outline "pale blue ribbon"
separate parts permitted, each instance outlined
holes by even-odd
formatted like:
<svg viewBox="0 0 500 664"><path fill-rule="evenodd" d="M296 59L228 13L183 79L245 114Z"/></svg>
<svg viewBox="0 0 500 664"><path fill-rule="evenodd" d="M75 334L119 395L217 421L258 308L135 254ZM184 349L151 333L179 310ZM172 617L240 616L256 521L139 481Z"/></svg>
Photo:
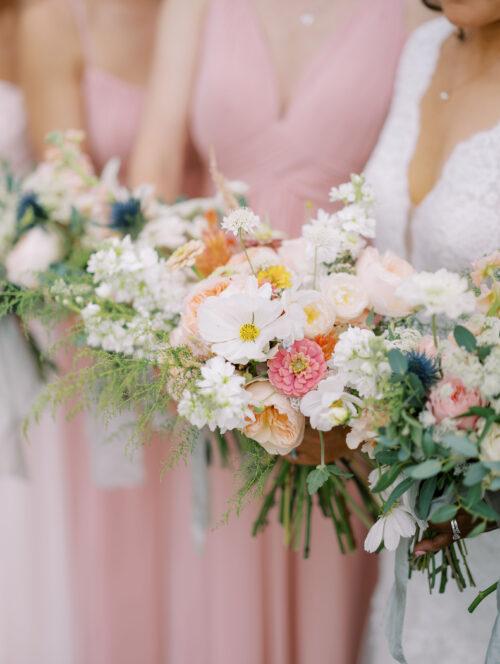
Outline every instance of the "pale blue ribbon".
<svg viewBox="0 0 500 664"><path fill-rule="evenodd" d="M395 555L395 581L390 595L385 618L385 633L388 643L390 652L395 661L401 664L407 664L403 649L403 642L402 644L406 604L408 579L409 573L408 551L409 545L409 540L401 538L400 542Z"/></svg>
<svg viewBox="0 0 500 664"><path fill-rule="evenodd" d="M408 554L409 540L402 538L396 551L395 562L395 579L387 607L385 619L385 635L387 639L390 652L395 661L401 664L408 664L404 654L403 643L403 635L406 606L409 569ZM500 581L496 592L497 610L497 615L486 655L485 664L500 664Z"/></svg>
<svg viewBox="0 0 500 664"><path fill-rule="evenodd" d="M192 533L196 549L201 554L204 550L207 532L210 520L210 501L209 472L207 458L207 430L201 430L199 436L198 440L193 450L191 461L192 481Z"/></svg>
<svg viewBox="0 0 500 664"><path fill-rule="evenodd" d="M486 657L485 664L500 664L500 581L499 581L496 594L497 608L497 615L489 645Z"/></svg>

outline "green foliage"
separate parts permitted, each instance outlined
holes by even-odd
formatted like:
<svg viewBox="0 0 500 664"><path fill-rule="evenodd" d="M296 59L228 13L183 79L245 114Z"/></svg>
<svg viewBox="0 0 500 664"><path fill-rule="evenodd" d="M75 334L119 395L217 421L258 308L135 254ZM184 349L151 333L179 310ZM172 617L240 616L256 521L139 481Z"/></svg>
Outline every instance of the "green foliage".
<svg viewBox="0 0 500 664"><path fill-rule="evenodd" d="M330 478L330 474L326 466L319 466L308 474L307 481L307 485L309 494L312 495L316 493Z"/></svg>
<svg viewBox="0 0 500 664"><path fill-rule="evenodd" d="M452 505L444 504L446 505L441 505L431 512L430 520L434 523L441 523L449 521L455 517L457 513L458 509L456 505Z"/></svg>

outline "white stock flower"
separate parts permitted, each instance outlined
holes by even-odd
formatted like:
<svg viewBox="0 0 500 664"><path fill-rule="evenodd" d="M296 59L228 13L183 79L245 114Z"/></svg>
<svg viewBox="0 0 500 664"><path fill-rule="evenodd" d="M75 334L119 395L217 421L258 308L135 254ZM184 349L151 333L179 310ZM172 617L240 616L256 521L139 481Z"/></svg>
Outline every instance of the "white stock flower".
<svg viewBox="0 0 500 664"><path fill-rule="evenodd" d="M260 227L261 223L260 219L250 208L237 208L224 217L221 224L222 229L232 233L236 236L242 235L251 235Z"/></svg>
<svg viewBox="0 0 500 664"><path fill-rule="evenodd" d="M357 204L350 204L337 213L337 217L341 223L342 229L348 232L355 233L363 237L371 239L375 237L376 222L363 205Z"/></svg>
<svg viewBox="0 0 500 664"><path fill-rule="evenodd" d="M367 184L363 175L353 174L352 173L350 182L339 184L341 185L331 188L329 197L331 202L342 202L346 205L354 203L360 203L369 206L374 203L374 194L372 188Z"/></svg>
<svg viewBox="0 0 500 664"><path fill-rule="evenodd" d="M414 274L404 281L396 291L396 295L404 300L415 309L422 310L423 314L429 317L435 315L445 315L451 319L456 319L462 315L474 311L475 307L475 297L469 289L467 280L459 275L445 269L441 269L436 272L422 272Z"/></svg>
<svg viewBox="0 0 500 664"><path fill-rule="evenodd" d="M199 429L208 426L212 432L218 427L223 433L228 430L244 428L245 424L253 420L253 411L249 406L251 398L251 394L244 389L245 379L237 373L234 366L220 357L214 357L207 361L201 368L202 377L197 381L195 389L185 391L178 405L178 413Z"/></svg>
<svg viewBox="0 0 500 664"><path fill-rule="evenodd" d="M181 246L186 242L187 236L188 225L180 216L169 213L167 208L166 210L161 210L155 218L148 221L139 235L139 239L152 247L170 250L174 250Z"/></svg>
<svg viewBox="0 0 500 664"><path fill-rule="evenodd" d="M336 216L328 213L321 209L317 211L317 218L312 220L302 228L302 237L307 241L307 259L319 261L317 262L334 263L342 248L342 236Z"/></svg>
<svg viewBox="0 0 500 664"><path fill-rule="evenodd" d="M340 374L328 377L320 382L316 388L305 395L300 402L300 410L305 416L310 418L311 427L321 431L329 431L334 427L346 424L349 420L357 414L357 405L361 405L361 400L345 391L345 380Z"/></svg>
<svg viewBox="0 0 500 664"><path fill-rule="evenodd" d="M379 381L390 374L390 367L387 358L388 343L382 338L375 335L372 331L355 327L351 327L341 334L335 348L333 357L329 364L343 375L348 385L359 392L362 397L377 397Z"/></svg>

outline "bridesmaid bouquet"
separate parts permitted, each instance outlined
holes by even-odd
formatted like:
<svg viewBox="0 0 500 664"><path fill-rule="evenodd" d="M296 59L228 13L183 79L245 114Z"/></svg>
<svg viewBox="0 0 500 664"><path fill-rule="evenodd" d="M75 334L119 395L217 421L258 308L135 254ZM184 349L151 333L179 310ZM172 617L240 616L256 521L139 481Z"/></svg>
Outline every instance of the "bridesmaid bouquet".
<svg viewBox="0 0 500 664"><path fill-rule="evenodd" d="M362 177L353 176L351 182L331 191L331 201L345 204L335 215L319 210L317 217L304 226L301 238L286 241L276 236L249 208L241 208L227 195L228 211L216 233L219 241L217 254L206 244L193 241L183 246L167 261L168 269L178 275L187 274L197 280L188 287L177 326L170 336L170 346L159 361L169 367L166 387L178 405L178 414L198 430L206 428L216 433L223 446L225 432L233 432L243 455L243 485L236 498L237 509L248 495L261 493L270 484L254 527L254 535L264 528L273 505L279 502L279 517L285 529L285 543L309 551L312 501L315 494L323 513L332 520L342 551L355 547L350 515L353 511L368 528L379 510L363 480L367 470L350 461L345 442L328 464L325 451L325 434L333 430L350 446L356 448L361 431L348 431L362 403L356 390L348 387L335 370L336 343L346 329L361 334L381 327L381 322L401 313L394 308L375 319L366 285L364 250L376 231L371 212L372 196ZM298 465L305 434L310 441L312 432L317 460L313 465ZM362 504L357 503L347 486L349 479L357 490Z"/></svg>
<svg viewBox="0 0 500 664"><path fill-rule="evenodd" d="M354 429L370 432L371 441L364 448L378 466L370 475L371 491L379 497L381 515L368 534L365 544L366 551L376 551L382 546L396 550L401 538L412 538L412 551L423 534L432 535L433 525L451 520L464 511L474 519L475 525L469 537L477 536L500 517L488 500L489 492L500 491L500 322L498 317L500 300L500 257L497 253L477 263L470 275L462 276L442 270L435 273L414 273L400 283L396 295L413 310L413 317L388 328L379 338L367 329L360 333L350 330L340 337L336 351L336 366L363 400ZM437 585L442 593L450 574L461 588L473 582L467 563L465 542L459 540L441 553L410 558L410 569L427 570L431 590Z"/></svg>

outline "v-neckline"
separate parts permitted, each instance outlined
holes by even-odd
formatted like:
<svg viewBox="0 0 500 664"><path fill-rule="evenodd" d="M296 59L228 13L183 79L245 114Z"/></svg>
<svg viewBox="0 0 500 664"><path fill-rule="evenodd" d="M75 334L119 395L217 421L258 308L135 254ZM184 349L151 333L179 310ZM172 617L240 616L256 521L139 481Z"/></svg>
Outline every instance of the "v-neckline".
<svg viewBox="0 0 500 664"><path fill-rule="evenodd" d="M428 74L426 83L417 100L417 111L415 120L416 124L414 135L414 143L410 152L406 170L406 187L410 222L414 218L415 214L431 199L439 189L446 176L450 166L455 158L457 153L476 139L500 129L500 120L491 126L477 131L459 141L453 146L448 155L443 161L438 174L432 186L417 204L414 202L411 194L410 179L410 168L415 156L421 136L422 107L423 101L431 85L441 57L444 45L447 40L453 33L453 25L444 18L442 20L448 24L448 31L444 33L442 37L436 45L436 49L431 63L432 67Z"/></svg>
<svg viewBox="0 0 500 664"><path fill-rule="evenodd" d="M341 19L338 26L334 28L333 32L317 49L315 53L305 66L296 81L286 105L281 97L281 88L277 69L273 57L271 46L267 37L264 25L257 12L251 5L251 0L243 0L256 32L259 38L271 83L273 95L274 114L277 124L285 124L293 112L294 108L299 98L301 90L313 75L315 71L327 56L334 43L337 45L349 32L352 25L364 6L368 6L368 0L359 0L357 7ZM369 0L372 4L378 0Z"/></svg>

